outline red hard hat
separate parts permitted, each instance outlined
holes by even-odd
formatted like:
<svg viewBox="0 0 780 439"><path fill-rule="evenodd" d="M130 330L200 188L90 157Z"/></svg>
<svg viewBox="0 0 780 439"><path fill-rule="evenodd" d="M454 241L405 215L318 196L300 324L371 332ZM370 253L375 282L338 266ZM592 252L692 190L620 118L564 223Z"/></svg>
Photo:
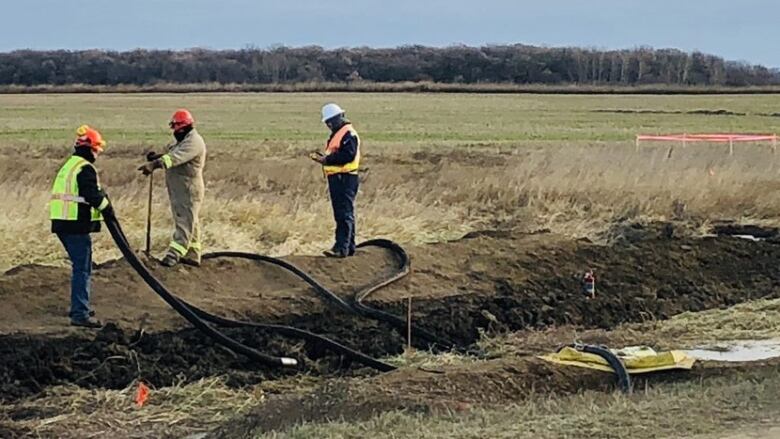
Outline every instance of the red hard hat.
<svg viewBox="0 0 780 439"><path fill-rule="evenodd" d="M173 115L170 121L169 125L175 132L183 128L194 124L194 118L188 110L184 109L178 109Z"/></svg>
<svg viewBox="0 0 780 439"><path fill-rule="evenodd" d="M82 125L77 130L76 146L87 146L101 153L106 145L106 142L102 139L102 135L96 130L86 125Z"/></svg>

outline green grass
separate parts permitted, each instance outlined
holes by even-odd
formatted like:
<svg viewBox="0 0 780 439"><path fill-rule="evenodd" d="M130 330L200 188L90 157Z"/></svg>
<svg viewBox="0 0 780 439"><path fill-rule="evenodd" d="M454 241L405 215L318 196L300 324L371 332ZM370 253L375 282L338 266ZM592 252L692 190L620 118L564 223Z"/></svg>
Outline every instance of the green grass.
<svg viewBox="0 0 780 439"><path fill-rule="evenodd" d="M166 120L175 108L189 107L196 116L202 131L219 147L228 147L232 144L278 142L283 145L320 145L324 132L318 116L322 102L338 101L372 144L412 144L429 146L430 142L483 143L503 143L537 141L632 141L635 132L716 131L778 131L780 118L756 115L780 111L780 95L722 96L603 96L507 95L332 94L313 93L309 94L199 94L83 95L0 95L0 144L7 146L21 140L32 146L51 146L69 143L74 127L88 122L102 129L112 144L164 143L167 139ZM701 109L722 109L752 114L745 116L593 113L598 109L692 110Z"/></svg>

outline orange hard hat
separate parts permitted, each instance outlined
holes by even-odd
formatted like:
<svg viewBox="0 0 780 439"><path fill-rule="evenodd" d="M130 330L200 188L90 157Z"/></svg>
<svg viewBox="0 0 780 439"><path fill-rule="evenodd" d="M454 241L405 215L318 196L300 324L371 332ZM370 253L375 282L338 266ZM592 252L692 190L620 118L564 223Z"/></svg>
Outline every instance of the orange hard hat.
<svg viewBox="0 0 780 439"><path fill-rule="evenodd" d="M107 143L103 139L101 134L97 130L86 125L82 125L76 130L77 137L75 142L76 146L87 146L96 151L102 152Z"/></svg>
<svg viewBox="0 0 780 439"><path fill-rule="evenodd" d="M170 128L176 131L180 130L180 129L194 124L194 119L192 115L188 110L184 109L178 109L173 115L171 119L169 124Z"/></svg>

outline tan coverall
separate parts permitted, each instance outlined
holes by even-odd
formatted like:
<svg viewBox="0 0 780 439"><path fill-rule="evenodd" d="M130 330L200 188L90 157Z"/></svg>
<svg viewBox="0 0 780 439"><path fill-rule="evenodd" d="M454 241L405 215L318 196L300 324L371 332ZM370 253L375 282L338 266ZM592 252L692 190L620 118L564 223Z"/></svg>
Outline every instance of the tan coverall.
<svg viewBox="0 0 780 439"><path fill-rule="evenodd" d="M202 248L200 236L199 211L204 195L205 188L203 177L203 171L206 159L206 146L204 141L194 128L181 141L169 146L166 154L161 159L166 170L166 182L175 226L175 230L168 250L169 254L200 262Z"/></svg>

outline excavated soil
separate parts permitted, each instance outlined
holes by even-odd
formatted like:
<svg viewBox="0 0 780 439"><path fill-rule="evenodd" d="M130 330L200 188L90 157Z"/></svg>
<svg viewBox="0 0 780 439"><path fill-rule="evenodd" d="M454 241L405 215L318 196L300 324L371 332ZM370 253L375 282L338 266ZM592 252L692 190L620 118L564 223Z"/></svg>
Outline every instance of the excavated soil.
<svg viewBox="0 0 780 439"><path fill-rule="evenodd" d="M734 237L689 238L682 227L667 224L626 227L616 245L602 246L583 240L573 241L548 233L527 234L509 231L477 232L457 241L409 248L414 272L410 276L377 292L370 300L374 306L400 314L405 312L406 297L413 297L413 323L467 347L477 339L480 330L499 331L573 324L593 328L610 328L620 323L665 318L681 312L728 306L761 297L780 297L780 246L770 241L755 242ZM69 275L66 269L38 266L18 267L0 276L0 399L13 400L33 394L51 385L69 383L87 387L122 388L138 377L158 386L215 375L228 375L233 385L249 384L296 372L268 369L219 347L192 329L160 300L122 260L99 266L94 275L93 300L98 316L112 324L98 332L68 327L66 315ZM274 266L256 262L220 259L208 261L199 269L184 267L169 270L150 264L158 277L173 291L194 304L224 316L293 325L326 335L368 354L379 357L402 352L404 336L383 323L360 318L329 307L296 277ZM396 265L391 254L382 249L368 249L347 260L292 256L288 259L343 296L390 273ZM364 375L370 372L313 345L254 330L231 330L226 333L269 354L295 354L306 360L303 369L312 374ZM597 299L589 300L581 293L579 277L590 267L597 275Z"/></svg>

